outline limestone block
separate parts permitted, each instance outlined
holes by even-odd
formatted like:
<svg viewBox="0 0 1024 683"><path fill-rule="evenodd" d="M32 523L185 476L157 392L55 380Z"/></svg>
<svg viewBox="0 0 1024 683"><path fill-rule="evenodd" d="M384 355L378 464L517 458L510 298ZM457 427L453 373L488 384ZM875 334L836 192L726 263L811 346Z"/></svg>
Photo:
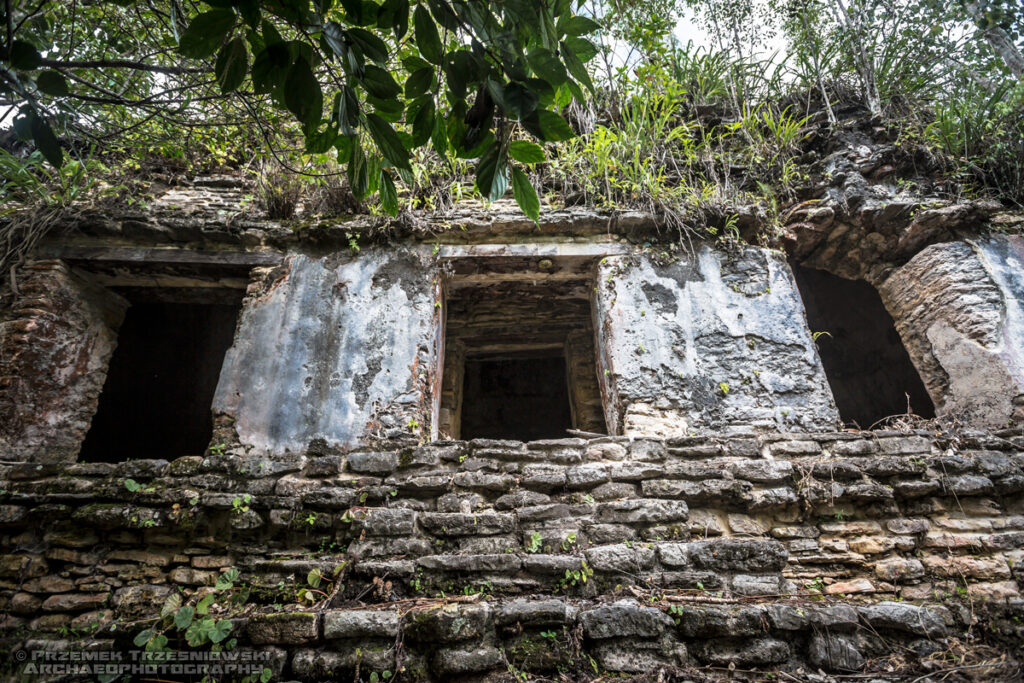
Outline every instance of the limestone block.
<svg viewBox="0 0 1024 683"><path fill-rule="evenodd" d="M503 663L502 653L490 644L472 649L452 648L443 648L437 651L432 660L432 668L435 672L444 677L462 675L485 671L496 667Z"/></svg>
<svg viewBox="0 0 1024 683"><path fill-rule="evenodd" d="M629 575L651 568L654 563L655 551L637 544L620 544L591 548L586 551L587 563L596 570Z"/></svg>
<svg viewBox="0 0 1024 683"><path fill-rule="evenodd" d="M283 612L278 613L259 615L249 620L246 627L247 634L251 642L256 645L267 644L285 644L292 645L308 643L318 639L318 615L310 612Z"/></svg>
<svg viewBox="0 0 1024 683"><path fill-rule="evenodd" d="M685 662L687 658L685 645L677 643L670 647L662 647L660 643L649 645L645 643L604 641L597 644L594 649L594 655L597 661L604 670L641 674L647 673L665 667L675 666Z"/></svg>
<svg viewBox="0 0 1024 683"><path fill-rule="evenodd" d="M631 600L624 600L583 612L581 618L585 635L589 638L601 639L608 638L656 638L674 626L673 621L661 610L651 607L643 607Z"/></svg>
<svg viewBox="0 0 1024 683"><path fill-rule="evenodd" d="M755 639L718 639L702 641L693 649L697 658L709 664L720 666L732 664L739 666L753 666L784 662L791 656L789 644L774 638L764 637Z"/></svg>
<svg viewBox="0 0 1024 683"><path fill-rule="evenodd" d="M421 526L432 534L449 537L475 535L486 535L511 532L515 525L515 516L507 513L485 513L475 514L453 513L422 513L419 518Z"/></svg>
<svg viewBox="0 0 1024 683"><path fill-rule="evenodd" d="M536 626L559 625L567 623L571 611L566 602L557 599L539 600L520 599L511 601L504 604L497 610L495 617L496 624L504 626L509 625L520 624L524 626Z"/></svg>
<svg viewBox="0 0 1024 683"><path fill-rule="evenodd" d="M865 606L858 608L859 616L873 627L890 629L933 638L944 636L946 632L945 620L938 610L925 608L905 603L883 602L873 605Z"/></svg>
<svg viewBox="0 0 1024 683"><path fill-rule="evenodd" d="M400 622L398 613L393 611L371 610L332 610L324 613L324 637L328 639L339 638L361 638L374 637L393 638L398 635Z"/></svg>
<svg viewBox="0 0 1024 683"><path fill-rule="evenodd" d="M753 636L764 633L763 612L759 607L736 606L688 606L678 614L678 630L687 637L722 636Z"/></svg>
<svg viewBox="0 0 1024 683"><path fill-rule="evenodd" d="M448 643L469 640L478 641L493 630L492 620L493 614L491 604L484 603L479 605L467 605L451 604L413 612L406 617L406 634L411 640L435 643Z"/></svg>
<svg viewBox="0 0 1024 683"><path fill-rule="evenodd" d="M633 499L628 500L600 503L597 508L597 521L612 523L637 523L686 521L688 514L687 503L677 500Z"/></svg>
<svg viewBox="0 0 1024 683"><path fill-rule="evenodd" d="M51 596L44 601L41 607L43 611L74 611L93 610L104 605L110 593L68 593Z"/></svg>
<svg viewBox="0 0 1024 683"><path fill-rule="evenodd" d="M688 549L690 561L694 567L724 571L779 571L786 565L788 554L782 544L778 541L754 539L730 539L724 538L690 543Z"/></svg>
<svg viewBox="0 0 1024 683"><path fill-rule="evenodd" d="M875 572L877 577L885 581L894 582L899 582L905 580L916 579L924 576L925 571L921 561L914 559L907 559L897 557L878 562L875 566Z"/></svg>
<svg viewBox="0 0 1024 683"><path fill-rule="evenodd" d="M831 672L846 671L857 671L863 668L866 660L859 650L855 640L842 634L822 634L818 633L813 636L808 648L808 659L815 666Z"/></svg>

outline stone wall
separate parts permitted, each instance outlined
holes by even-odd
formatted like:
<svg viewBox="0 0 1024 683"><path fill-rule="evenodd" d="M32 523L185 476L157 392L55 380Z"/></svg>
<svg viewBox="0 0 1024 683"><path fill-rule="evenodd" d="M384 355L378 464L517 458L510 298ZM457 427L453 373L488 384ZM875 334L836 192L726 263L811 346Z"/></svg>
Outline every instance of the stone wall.
<svg viewBox="0 0 1024 683"><path fill-rule="evenodd" d="M971 425L998 427L1024 420L1024 237L993 236L984 239L936 244L924 249L882 283L879 290L935 404L937 413L952 415Z"/></svg>
<svg viewBox="0 0 1024 683"><path fill-rule="evenodd" d="M269 270L263 280L253 284L245 301L234 343L226 356L212 409L223 421L229 420L240 443L257 453L280 453L303 450L316 440L335 446L351 446L375 438L392 438L415 431L410 424L428 433L433 390L429 376L435 363L434 346L438 323L434 288L423 252L397 249L370 249L355 257L345 254L321 258L293 254L282 267Z"/></svg>
<svg viewBox="0 0 1024 683"><path fill-rule="evenodd" d="M942 669L946 650L995 661L986 672L1000 681L1015 677L1021 628L1020 569L1024 548L1024 433L1017 431L936 437L923 433L746 434L661 440L614 437L534 442L439 442L384 451L312 452L277 458L212 455L106 464L22 464L0 468L0 594L4 649L73 646L131 649L130 641L180 588L184 603L193 604L231 567L252 590L247 608L230 613L240 651L261 651L282 678L306 680L403 670L409 679L447 680L457 674L496 672L649 672L658 667L702 667L700 676L713 676L716 667L789 671L802 681L808 671L873 671L882 676ZM312 570L333 578L311 604L296 601ZM227 605L216 602L212 614L227 614Z"/></svg>
<svg viewBox="0 0 1024 683"><path fill-rule="evenodd" d="M94 414L127 303L121 297L93 284L81 274L75 274L61 261L41 261L27 266L22 273L19 296L11 309L0 314L0 461L74 461Z"/></svg>
<svg viewBox="0 0 1024 683"><path fill-rule="evenodd" d="M780 253L751 246L730 252L702 244L692 256L661 264L649 256L620 256L603 259L598 270L596 311L607 398L606 414L609 427L627 435L674 436L738 426L791 431L835 428L838 417L790 268Z"/></svg>

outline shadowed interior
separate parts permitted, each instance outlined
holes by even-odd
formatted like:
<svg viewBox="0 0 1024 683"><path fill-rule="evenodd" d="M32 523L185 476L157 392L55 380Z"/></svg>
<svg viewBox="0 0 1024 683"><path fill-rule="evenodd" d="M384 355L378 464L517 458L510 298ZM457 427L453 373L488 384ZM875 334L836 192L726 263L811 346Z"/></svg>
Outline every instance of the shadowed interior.
<svg viewBox="0 0 1024 683"><path fill-rule="evenodd" d="M232 342L239 305L221 304L171 303L146 301L133 304L128 310L118 335L117 347L112 357L97 410L79 456L80 460L90 462L113 462L142 458L175 458L183 455L202 454L208 446L212 431L211 404L225 354Z"/></svg>
<svg viewBox="0 0 1024 683"><path fill-rule="evenodd" d="M572 423L568 392L565 359L561 356L529 357L467 359L465 363L462 417L462 439L485 438L528 440L555 438L564 438Z"/></svg>
<svg viewBox="0 0 1024 683"><path fill-rule="evenodd" d="M905 413L909 411L923 417L935 417L933 404L877 291L868 282L848 280L823 271L793 265L799 291L804 303L810 329L818 335L817 344L822 363L842 420L865 429L886 417Z"/></svg>

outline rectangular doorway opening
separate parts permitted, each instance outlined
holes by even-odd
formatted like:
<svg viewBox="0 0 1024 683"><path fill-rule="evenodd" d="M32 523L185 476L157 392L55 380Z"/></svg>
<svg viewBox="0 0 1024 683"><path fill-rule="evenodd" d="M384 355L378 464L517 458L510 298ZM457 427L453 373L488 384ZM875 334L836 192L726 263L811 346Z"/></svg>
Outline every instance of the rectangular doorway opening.
<svg viewBox="0 0 1024 683"><path fill-rule="evenodd" d="M594 282L573 271L561 279L558 275L530 273L517 269L504 272L473 273L471 278L461 279L457 276L447 282L444 312L444 360L438 422L440 438L466 439L487 438L523 441L570 437L569 430L606 434L596 358L591 296Z"/></svg>
<svg viewBox="0 0 1024 683"><path fill-rule="evenodd" d="M222 303L171 302L147 296L140 299L122 291L131 303L118 334L117 345L112 357L97 409L79 455L79 460L87 462L120 462L128 459L151 458L173 459L185 455L199 455L205 452L212 434L211 404L225 354L233 340L240 302ZM184 289L192 300L197 292Z"/></svg>
<svg viewBox="0 0 1024 683"><path fill-rule="evenodd" d="M561 355L535 356L527 353L514 356L467 358L464 367L462 424L461 439L483 438L528 440L564 438L572 423L565 358Z"/></svg>
<svg viewBox="0 0 1024 683"><path fill-rule="evenodd" d="M793 270L811 332L816 333L818 352L838 410L844 422L866 430L890 417L910 413L927 418L935 417L934 407L925 387L876 289L867 282L848 280L824 271L793 265Z"/></svg>

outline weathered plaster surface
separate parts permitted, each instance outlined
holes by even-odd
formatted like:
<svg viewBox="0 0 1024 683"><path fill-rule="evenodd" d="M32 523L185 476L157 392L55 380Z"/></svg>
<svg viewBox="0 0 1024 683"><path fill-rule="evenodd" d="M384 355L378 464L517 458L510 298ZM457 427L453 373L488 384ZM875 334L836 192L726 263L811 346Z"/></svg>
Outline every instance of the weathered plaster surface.
<svg viewBox="0 0 1024 683"><path fill-rule="evenodd" d="M940 414L952 414L974 426L1000 426L1019 418L1024 392L1024 237L995 236L982 240L944 243L928 247L888 278L879 288L883 298Z"/></svg>
<svg viewBox="0 0 1024 683"><path fill-rule="evenodd" d="M262 453L303 450L313 439L323 439L329 444L348 447L369 436L391 436L428 427L424 411L430 406L428 374L433 362L435 309L431 271L420 252L393 248L365 250L356 258L333 256L320 259L298 254L287 259L284 274L269 285L266 291L250 293L244 305L234 346L227 353L214 402L214 412L232 415L240 442Z"/></svg>
<svg viewBox="0 0 1024 683"><path fill-rule="evenodd" d="M87 431L106 377L107 365L116 345L116 336L128 304L120 296L98 287L72 272L61 261L44 261L29 265L24 270L18 298L0 325L0 460L51 462L74 460Z"/></svg>
<svg viewBox="0 0 1024 683"><path fill-rule="evenodd" d="M691 430L719 429L734 426L804 430L834 427L838 417L789 266L780 254L752 246L730 255L704 245L691 257L660 266L647 257L610 257L600 263L597 290L598 331L605 365L604 387L609 399L606 409L607 421L624 433L666 436L686 434Z"/></svg>

